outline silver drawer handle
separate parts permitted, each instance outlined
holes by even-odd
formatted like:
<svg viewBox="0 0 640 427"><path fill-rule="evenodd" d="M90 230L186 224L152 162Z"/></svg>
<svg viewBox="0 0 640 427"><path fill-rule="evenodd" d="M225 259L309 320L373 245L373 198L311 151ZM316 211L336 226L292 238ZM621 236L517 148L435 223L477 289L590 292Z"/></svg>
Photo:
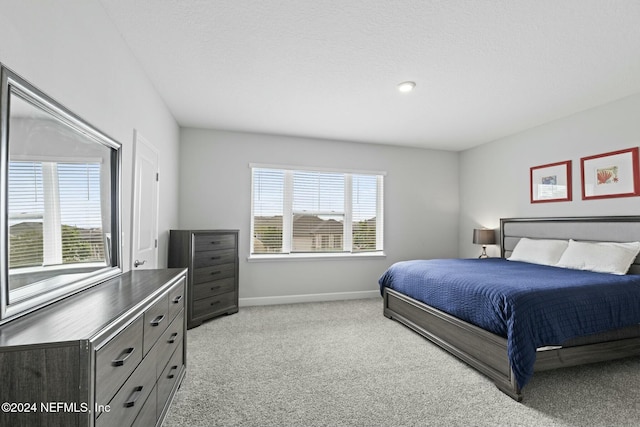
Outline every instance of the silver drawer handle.
<svg viewBox="0 0 640 427"><path fill-rule="evenodd" d="M173 301L174 304L176 304L180 302L183 297L184 296L180 295L176 297L175 297Z"/></svg>
<svg viewBox="0 0 640 427"><path fill-rule="evenodd" d="M119 358L112 361L112 366L116 367L119 366L123 366L124 364L127 360L133 353L135 350L134 346L126 349L119 355Z"/></svg>
<svg viewBox="0 0 640 427"><path fill-rule="evenodd" d="M165 315L160 315L158 316L150 322L151 326L157 326L162 322L165 317Z"/></svg>
<svg viewBox="0 0 640 427"><path fill-rule="evenodd" d="M175 339L178 337L178 333L176 332L172 334L171 335L168 341L167 342L171 344L175 343Z"/></svg>
<svg viewBox="0 0 640 427"><path fill-rule="evenodd" d="M209 306L213 306L218 304L222 301L218 300L209 304L211 305Z"/></svg>
<svg viewBox="0 0 640 427"><path fill-rule="evenodd" d="M134 406L136 401L140 396L143 386L137 386L136 388L135 386L133 393L129 396L128 400L124 403L124 406L128 408Z"/></svg>

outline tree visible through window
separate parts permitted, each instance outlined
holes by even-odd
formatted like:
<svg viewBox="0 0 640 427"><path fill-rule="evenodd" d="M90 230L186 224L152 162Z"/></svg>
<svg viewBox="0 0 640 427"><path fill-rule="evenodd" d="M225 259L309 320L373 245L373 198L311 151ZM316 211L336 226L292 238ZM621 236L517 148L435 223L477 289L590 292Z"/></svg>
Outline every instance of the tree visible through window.
<svg viewBox="0 0 640 427"><path fill-rule="evenodd" d="M252 254L331 253L350 253L383 251L383 226L382 216L383 173L326 172L322 171L252 167Z"/></svg>

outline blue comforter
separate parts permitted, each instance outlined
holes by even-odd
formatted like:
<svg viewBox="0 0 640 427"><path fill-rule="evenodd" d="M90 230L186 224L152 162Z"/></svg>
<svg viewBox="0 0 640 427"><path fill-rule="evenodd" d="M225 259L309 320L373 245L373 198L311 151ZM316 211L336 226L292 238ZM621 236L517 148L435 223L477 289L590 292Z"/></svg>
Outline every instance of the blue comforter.
<svg viewBox="0 0 640 427"><path fill-rule="evenodd" d="M524 387L531 378L536 357L536 348L549 345L559 345L570 339L640 323L640 275L626 275L622 276L539 265L496 258L484 259L444 259L407 261L395 263L379 279L380 289L388 287L498 335L508 339L508 357L519 387Z"/></svg>

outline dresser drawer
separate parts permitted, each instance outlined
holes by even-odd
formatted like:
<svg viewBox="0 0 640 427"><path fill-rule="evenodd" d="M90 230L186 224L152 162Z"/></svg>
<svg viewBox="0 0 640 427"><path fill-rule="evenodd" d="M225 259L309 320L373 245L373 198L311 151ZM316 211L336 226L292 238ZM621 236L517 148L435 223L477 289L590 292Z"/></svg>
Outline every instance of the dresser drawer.
<svg viewBox="0 0 640 427"><path fill-rule="evenodd" d="M143 317L140 316L100 349L96 351L96 404L105 406L112 397L120 386L139 364L142 359L143 353Z"/></svg>
<svg viewBox="0 0 640 427"><path fill-rule="evenodd" d="M231 249L236 247L236 238L234 234L198 234L194 236L194 246L196 252L226 249Z"/></svg>
<svg viewBox="0 0 640 427"><path fill-rule="evenodd" d="M177 284L173 286L169 292L169 322L184 308L185 300L185 279L181 279Z"/></svg>
<svg viewBox="0 0 640 427"><path fill-rule="evenodd" d="M193 274L193 283L196 284L218 280L235 276L236 271L236 267L235 263L228 263L210 267L194 269Z"/></svg>
<svg viewBox="0 0 640 427"><path fill-rule="evenodd" d="M161 298L144 312L144 355L146 355L165 330L169 323L169 298L168 294L164 294L162 298Z"/></svg>
<svg viewBox="0 0 640 427"><path fill-rule="evenodd" d="M199 268L216 265L235 262L236 254L235 247L230 249L207 251L203 251L195 252L193 261L194 265L194 268Z"/></svg>
<svg viewBox="0 0 640 427"><path fill-rule="evenodd" d="M236 283L235 282L235 277L225 279L212 281L213 282L201 283L193 286L192 294L192 298L194 301L220 294L230 292L235 290Z"/></svg>
<svg viewBox="0 0 640 427"><path fill-rule="evenodd" d="M175 349L179 347L183 341L184 333L184 316L182 312L170 325L158 341L157 346L158 361L157 366L157 376L159 377L161 373Z"/></svg>
<svg viewBox="0 0 640 427"><path fill-rule="evenodd" d="M222 294L199 300L193 302L193 309L192 318L196 318L203 315L211 315L227 310L228 308L236 306L236 292L227 292L229 293Z"/></svg>
<svg viewBox="0 0 640 427"><path fill-rule="evenodd" d="M157 419L157 385L151 392L132 425L132 427L150 427L155 426Z"/></svg>
<svg viewBox="0 0 640 427"><path fill-rule="evenodd" d="M120 389L109 403L109 411L102 412L96 420L95 427L121 427L131 425L154 388L156 380L156 360L152 355L153 351L149 356L145 357L138 367Z"/></svg>
<svg viewBox="0 0 640 427"><path fill-rule="evenodd" d="M183 342L180 342L178 346L172 355L168 364L166 365L158 379L157 386L157 396L158 402L163 402L167 401L168 397L179 378L183 368L184 363L183 356ZM164 409L164 406L158 404L157 411L158 417Z"/></svg>

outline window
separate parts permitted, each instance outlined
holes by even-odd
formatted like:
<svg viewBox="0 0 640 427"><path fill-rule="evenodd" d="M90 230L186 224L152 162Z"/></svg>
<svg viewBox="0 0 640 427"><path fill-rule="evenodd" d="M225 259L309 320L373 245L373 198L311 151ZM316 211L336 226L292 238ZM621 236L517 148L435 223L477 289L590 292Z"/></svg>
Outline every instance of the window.
<svg viewBox="0 0 640 427"><path fill-rule="evenodd" d="M42 267L54 265L96 262L104 262L105 257L102 224L100 185L100 162L76 163L20 161L10 161L9 165L8 214L9 236L9 265L12 270L22 267Z"/></svg>
<svg viewBox="0 0 640 427"><path fill-rule="evenodd" d="M251 165L252 177L252 240L251 254L257 256L272 254L313 254L320 255L381 253L383 249L383 172L353 172L299 169Z"/></svg>

